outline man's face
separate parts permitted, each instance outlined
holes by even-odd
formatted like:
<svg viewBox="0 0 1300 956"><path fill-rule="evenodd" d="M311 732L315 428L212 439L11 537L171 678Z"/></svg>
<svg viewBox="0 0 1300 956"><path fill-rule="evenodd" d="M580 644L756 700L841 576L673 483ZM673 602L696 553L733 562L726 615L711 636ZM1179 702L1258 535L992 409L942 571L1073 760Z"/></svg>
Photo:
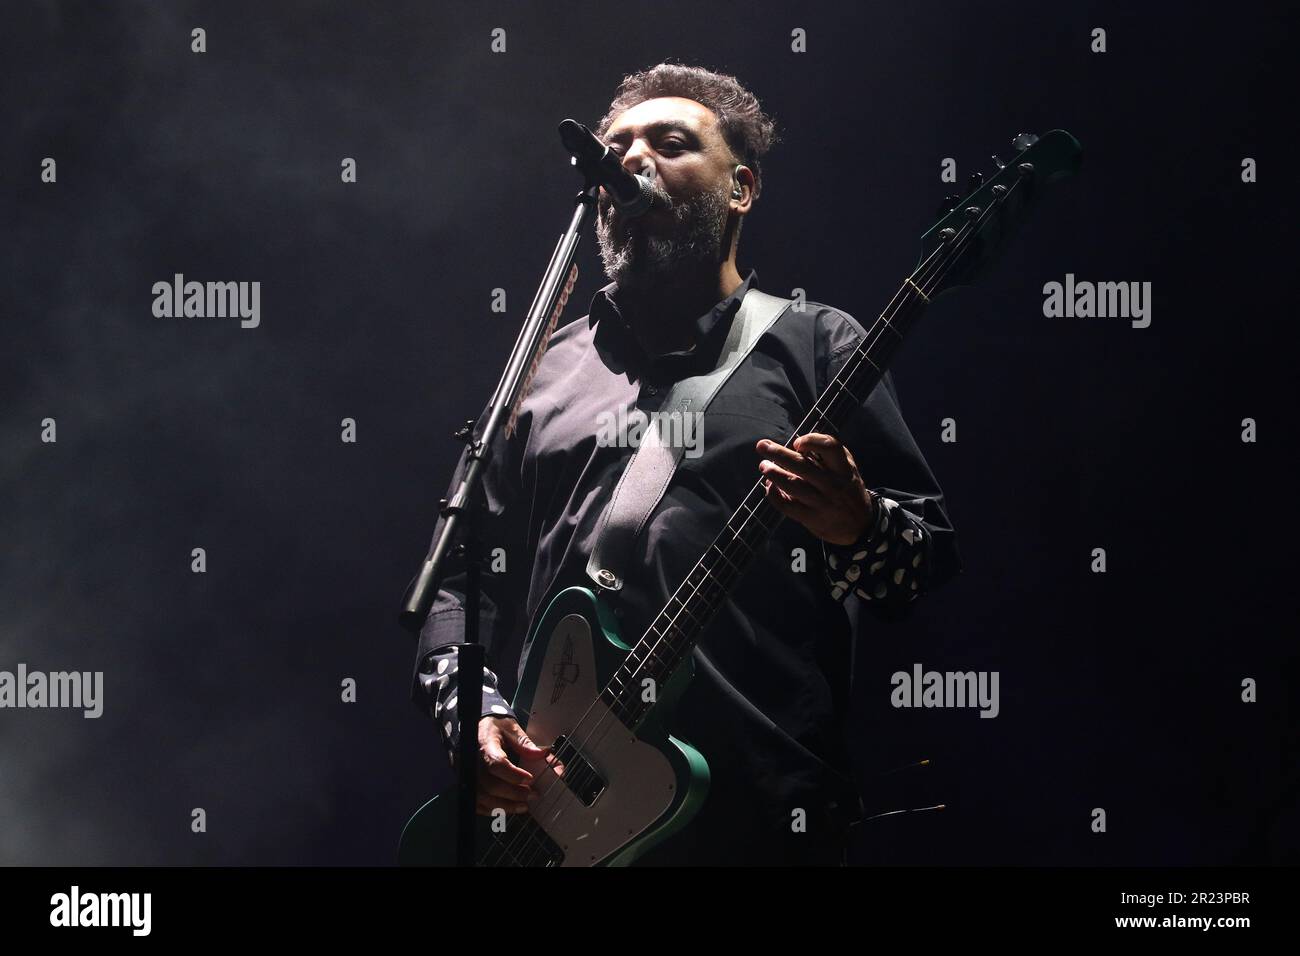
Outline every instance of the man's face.
<svg viewBox="0 0 1300 956"><path fill-rule="evenodd" d="M678 97L662 97L642 102L618 115L603 138L629 171L647 176L655 186L656 202L644 215L628 219L616 208L602 188L598 203L597 237L602 263L608 276L622 288L644 288L678 274L696 273L725 261L728 251L722 248L730 213L733 155L718 129L715 113L696 101Z"/></svg>

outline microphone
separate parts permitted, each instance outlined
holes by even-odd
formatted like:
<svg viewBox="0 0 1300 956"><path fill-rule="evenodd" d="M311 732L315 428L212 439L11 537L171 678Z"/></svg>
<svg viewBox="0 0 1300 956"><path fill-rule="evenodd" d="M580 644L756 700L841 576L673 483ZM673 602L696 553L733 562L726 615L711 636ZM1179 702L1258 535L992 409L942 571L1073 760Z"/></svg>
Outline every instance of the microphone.
<svg viewBox="0 0 1300 956"><path fill-rule="evenodd" d="M585 126L571 119L565 119L558 126L561 142L573 157L573 162L580 167L590 180L604 187L615 204L627 218L638 216L648 211L654 202L655 194L650 180L646 177L629 172L622 164L618 156Z"/></svg>

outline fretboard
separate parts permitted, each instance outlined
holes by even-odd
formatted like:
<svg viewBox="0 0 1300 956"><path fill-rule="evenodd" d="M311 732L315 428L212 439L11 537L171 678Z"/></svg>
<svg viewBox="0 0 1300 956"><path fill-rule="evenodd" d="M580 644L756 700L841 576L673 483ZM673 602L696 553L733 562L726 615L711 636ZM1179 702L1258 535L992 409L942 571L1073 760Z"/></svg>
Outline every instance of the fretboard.
<svg viewBox="0 0 1300 956"><path fill-rule="evenodd" d="M685 658L784 516L768 503L761 479L756 482L744 499L602 691L601 700L631 728L635 728L653 706L662 688ZM800 435L816 432L837 434L848 417L877 386L907 331L929 301L914 282L915 276L907 278L888 307L867 332L785 444L789 445ZM646 694L647 680L653 682L654 694Z"/></svg>

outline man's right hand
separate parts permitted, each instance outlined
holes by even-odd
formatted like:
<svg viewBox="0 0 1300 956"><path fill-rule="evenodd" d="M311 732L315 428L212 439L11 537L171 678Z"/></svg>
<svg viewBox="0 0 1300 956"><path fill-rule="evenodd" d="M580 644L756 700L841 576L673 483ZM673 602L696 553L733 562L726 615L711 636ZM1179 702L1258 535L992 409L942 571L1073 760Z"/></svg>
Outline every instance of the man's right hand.
<svg viewBox="0 0 1300 956"><path fill-rule="evenodd" d="M539 778L539 774L545 774L548 765L558 775L562 775L564 765L551 754L550 749L537 746L513 718L488 716L479 719L478 730L480 763L478 776L476 810L479 815L489 815L496 809L503 809L508 813L527 813L529 808L527 801L538 794L538 785L545 785L545 777Z"/></svg>

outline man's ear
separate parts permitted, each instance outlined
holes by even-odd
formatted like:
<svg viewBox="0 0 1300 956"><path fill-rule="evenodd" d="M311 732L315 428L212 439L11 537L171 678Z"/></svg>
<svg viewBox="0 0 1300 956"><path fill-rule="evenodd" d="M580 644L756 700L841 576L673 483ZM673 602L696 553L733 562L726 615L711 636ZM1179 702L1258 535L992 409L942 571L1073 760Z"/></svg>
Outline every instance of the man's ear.
<svg viewBox="0 0 1300 956"><path fill-rule="evenodd" d="M741 202L741 208L747 212L749 207L753 203L754 177L752 172L746 165L738 164L733 168L731 198Z"/></svg>

